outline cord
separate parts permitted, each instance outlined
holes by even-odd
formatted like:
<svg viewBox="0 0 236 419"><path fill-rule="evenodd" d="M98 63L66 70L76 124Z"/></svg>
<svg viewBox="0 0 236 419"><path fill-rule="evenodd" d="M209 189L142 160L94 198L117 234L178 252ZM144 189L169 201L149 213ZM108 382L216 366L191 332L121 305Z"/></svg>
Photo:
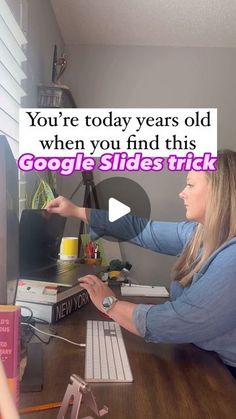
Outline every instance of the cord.
<svg viewBox="0 0 236 419"><path fill-rule="evenodd" d="M46 335L52 337L63 340L72 344L76 346L83 347L83 348L86 347L86 344L82 343L77 343L63 337L56 335L45 332L29 323L23 322L21 322L22 325L26 325L32 328L38 332Z"/></svg>
<svg viewBox="0 0 236 419"><path fill-rule="evenodd" d="M27 315L25 316L21 314L21 316L26 322L30 322L33 318L33 312L30 308L25 306L21 306L21 308L22 308L29 311L30 314L27 316Z"/></svg>
<svg viewBox="0 0 236 419"><path fill-rule="evenodd" d="M35 336L38 340L44 344L48 345L50 342L52 338L52 336L49 337L47 341L42 339L35 331L32 331L33 336Z"/></svg>
<svg viewBox="0 0 236 419"><path fill-rule="evenodd" d="M23 310L28 310L30 313L30 315L26 316L21 315L21 320L22 318L21 324L25 325L24 322L27 323L27 326L34 325L36 321L42 324L48 325L50 331L52 331L54 336L56 333L56 331L49 322L46 321L33 315L33 312L29 307L23 306L20 307L25 309ZM50 343L52 337L51 335L47 341L46 341L41 338L38 334L33 331L35 330L31 330L31 334L27 339L27 327L26 329L22 331L22 335L23 343L27 345L30 341L32 337L32 335L36 337L39 341L47 345Z"/></svg>
<svg viewBox="0 0 236 419"><path fill-rule="evenodd" d="M21 305L21 309L28 310L30 313L30 315L22 315L21 313L21 317L23 321L27 322L27 324L30 324L32 320L34 323L34 321L39 322L43 324L50 325L50 323L49 322L45 320L34 316L33 313L32 309L26 306Z"/></svg>

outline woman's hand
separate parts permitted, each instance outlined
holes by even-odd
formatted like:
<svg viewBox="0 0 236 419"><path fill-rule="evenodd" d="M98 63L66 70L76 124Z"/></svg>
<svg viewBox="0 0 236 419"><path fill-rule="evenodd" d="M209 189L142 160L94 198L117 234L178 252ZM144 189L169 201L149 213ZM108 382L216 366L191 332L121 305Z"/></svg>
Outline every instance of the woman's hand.
<svg viewBox="0 0 236 419"><path fill-rule="evenodd" d="M71 216L80 217L79 210L77 206L67 199L61 196L59 196L48 203L45 208L49 213L54 213L67 217Z"/></svg>
<svg viewBox="0 0 236 419"><path fill-rule="evenodd" d="M112 290L97 277L98 276L92 275L87 275L85 276L80 278L79 281L80 285L87 290L92 301L95 306L101 311L102 311L102 303L105 297L111 296L115 296Z"/></svg>
<svg viewBox="0 0 236 419"><path fill-rule="evenodd" d="M102 305L104 298L111 296L115 296L112 290L97 277L93 275L87 275L80 278L79 282L83 288L87 290L91 299L94 304L100 311L104 311ZM131 332L137 335L141 335L140 334L135 325L133 319L133 314L136 304L131 303L124 301L119 300L109 311L109 317Z"/></svg>

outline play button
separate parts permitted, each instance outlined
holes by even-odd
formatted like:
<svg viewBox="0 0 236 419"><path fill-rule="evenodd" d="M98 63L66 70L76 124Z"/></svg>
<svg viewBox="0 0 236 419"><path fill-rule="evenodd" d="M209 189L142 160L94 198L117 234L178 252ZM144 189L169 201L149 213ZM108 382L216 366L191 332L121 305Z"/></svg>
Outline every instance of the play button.
<svg viewBox="0 0 236 419"><path fill-rule="evenodd" d="M96 176L95 179L95 186L90 192L88 206L95 207L95 201L94 196L97 196L98 204L100 209L107 211L107 220L106 224L107 228L107 233L103 237L111 241L129 241L142 236L141 234L149 221L151 210L150 201L146 192L140 184L132 180L124 175L123 177L112 176L96 184ZM93 224L92 230L99 236L101 235L101 224ZM109 222L111 227L109 230Z"/></svg>
<svg viewBox="0 0 236 419"><path fill-rule="evenodd" d="M114 198L109 198L108 213L108 218L110 222L113 222L126 215L131 212L131 208Z"/></svg>

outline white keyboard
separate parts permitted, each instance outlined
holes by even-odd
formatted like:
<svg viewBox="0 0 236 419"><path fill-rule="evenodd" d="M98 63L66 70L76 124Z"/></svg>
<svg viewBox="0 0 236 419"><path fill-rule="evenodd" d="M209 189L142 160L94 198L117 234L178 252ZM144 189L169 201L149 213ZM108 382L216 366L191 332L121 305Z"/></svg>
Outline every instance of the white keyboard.
<svg viewBox="0 0 236 419"><path fill-rule="evenodd" d="M112 321L87 321L86 351L85 358L85 380L89 382L132 382L133 378L122 335L120 326L116 323Z"/></svg>

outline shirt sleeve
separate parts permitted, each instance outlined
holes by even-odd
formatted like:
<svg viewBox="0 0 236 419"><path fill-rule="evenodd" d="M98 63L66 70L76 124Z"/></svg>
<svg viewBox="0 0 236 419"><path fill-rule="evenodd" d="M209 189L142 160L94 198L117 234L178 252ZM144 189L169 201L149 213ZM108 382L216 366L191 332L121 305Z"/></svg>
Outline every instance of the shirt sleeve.
<svg viewBox="0 0 236 419"><path fill-rule="evenodd" d="M236 288L235 284L236 272L235 256L236 256L235 246L232 245L219 253L213 260L204 274L189 287L184 289L180 297L173 301L169 301L160 305L138 305L134 311L133 318L135 324L141 335L146 341L172 343L192 343L199 344L204 341L208 341L224 334L235 328L236 314Z"/></svg>
<svg viewBox="0 0 236 419"><path fill-rule="evenodd" d="M149 221L140 217L134 216L129 214L121 218L114 222L109 222L108 216L108 212L103 210L98 210L92 209L90 215L90 235L93 240L105 235L114 237L120 240L128 241L139 246L161 253L171 255L176 255L180 253L185 245L189 240L197 224L190 222L167 222Z"/></svg>

